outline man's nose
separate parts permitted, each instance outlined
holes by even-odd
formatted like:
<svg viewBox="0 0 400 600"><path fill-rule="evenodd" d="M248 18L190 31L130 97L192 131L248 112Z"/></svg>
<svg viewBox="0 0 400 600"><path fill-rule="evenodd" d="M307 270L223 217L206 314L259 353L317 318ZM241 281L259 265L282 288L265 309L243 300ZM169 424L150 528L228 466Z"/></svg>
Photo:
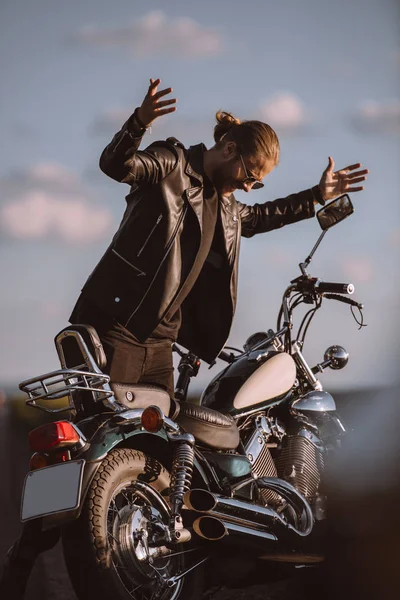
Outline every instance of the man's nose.
<svg viewBox="0 0 400 600"><path fill-rule="evenodd" d="M251 191L253 184L251 183L244 183L243 186L244 191L248 193L249 192Z"/></svg>

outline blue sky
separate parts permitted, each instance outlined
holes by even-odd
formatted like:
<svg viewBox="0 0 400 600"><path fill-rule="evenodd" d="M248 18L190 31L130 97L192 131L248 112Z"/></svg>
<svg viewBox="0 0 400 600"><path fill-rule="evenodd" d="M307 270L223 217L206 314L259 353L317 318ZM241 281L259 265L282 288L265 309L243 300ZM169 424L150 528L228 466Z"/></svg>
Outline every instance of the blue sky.
<svg viewBox="0 0 400 600"><path fill-rule="evenodd" d="M342 343L352 355L346 371L323 375L323 381L336 387L383 384L397 378L399 349L398 345L400 218L400 83L399 8L395 0L302 0L227 2L137 2L122 0L102 4L94 0L3 1L0 10L0 58L2 82L0 100L0 250L1 313L0 387L58 367L52 337L65 325L81 286L101 255L120 220L128 187L110 180L98 170L99 154L123 121L143 99L150 77L160 77L178 98L177 112L156 123L150 136L144 138L143 147L155 139L175 135L188 145L202 141L210 147L216 109L230 110L240 118L260 118L274 127L281 140L281 165L267 178L264 190L237 194L237 199L250 203L274 199L316 184L331 154L338 168L359 161L371 170L364 192L351 195L357 212L327 235L309 271L325 280L352 281L356 287L355 297L364 302L367 327L358 332L347 307L325 303L310 332L304 352L312 364L319 360L328 344ZM282 293L289 281L299 273L297 265L308 254L319 234L317 221L311 220L242 242L238 309L229 342L240 346L251 332L274 327ZM194 388L202 387L216 371L203 367Z"/></svg>

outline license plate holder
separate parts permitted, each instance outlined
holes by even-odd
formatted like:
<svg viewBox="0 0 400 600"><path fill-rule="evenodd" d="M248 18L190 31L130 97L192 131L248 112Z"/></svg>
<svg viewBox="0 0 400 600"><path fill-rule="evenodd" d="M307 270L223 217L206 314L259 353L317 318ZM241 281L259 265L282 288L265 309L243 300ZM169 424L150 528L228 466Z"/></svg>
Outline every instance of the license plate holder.
<svg viewBox="0 0 400 600"><path fill-rule="evenodd" d="M25 479L22 497L21 510L21 521L24 522L36 518L60 512L76 510L79 506L80 502L85 459L74 461L70 461L35 470L28 473Z"/></svg>

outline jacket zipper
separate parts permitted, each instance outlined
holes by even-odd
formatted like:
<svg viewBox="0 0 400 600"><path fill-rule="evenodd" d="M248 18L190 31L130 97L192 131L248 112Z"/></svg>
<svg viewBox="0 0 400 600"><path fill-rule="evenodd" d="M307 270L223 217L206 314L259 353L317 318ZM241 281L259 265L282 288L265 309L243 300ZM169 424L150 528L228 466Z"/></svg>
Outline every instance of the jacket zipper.
<svg viewBox="0 0 400 600"><path fill-rule="evenodd" d="M144 276L147 274L132 264L126 259L122 256L114 249L112 249L112 252L116 255L127 264L132 268L140 274L137 276Z"/></svg>
<svg viewBox="0 0 400 600"><path fill-rule="evenodd" d="M157 219L156 223L155 223L147 237L142 246L138 252L136 256L139 257L143 251L151 237L154 231L160 222L162 220L163 216L161 213Z"/></svg>
<svg viewBox="0 0 400 600"><path fill-rule="evenodd" d="M187 210L187 206L186 205L179 219L172 236L170 241L167 247L164 255L150 283L141 300L136 308L132 313L124 326L127 326L132 318L136 313L138 311L150 290L162 266L168 255L173 243L175 239L180 226L186 214Z"/></svg>

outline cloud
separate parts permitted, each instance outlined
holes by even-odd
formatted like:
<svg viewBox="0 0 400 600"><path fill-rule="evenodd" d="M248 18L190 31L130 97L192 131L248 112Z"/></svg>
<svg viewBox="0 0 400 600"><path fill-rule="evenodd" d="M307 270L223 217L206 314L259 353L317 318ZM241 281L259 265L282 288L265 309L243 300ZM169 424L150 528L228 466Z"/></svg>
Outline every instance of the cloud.
<svg viewBox="0 0 400 600"><path fill-rule="evenodd" d="M400 248L400 228L395 228L397 229L392 230L390 234L389 235L389 243L390 247L395 248L395 249Z"/></svg>
<svg viewBox="0 0 400 600"><path fill-rule="evenodd" d="M299 132L310 122L311 118L299 98L294 94L286 92L281 92L273 96L262 103L259 108L262 119L269 124L279 132L293 134Z"/></svg>
<svg viewBox="0 0 400 600"><path fill-rule="evenodd" d="M117 132L121 128L123 124L133 112L134 106L129 108L112 108L106 111L105 111L94 119L89 128L89 133L93 135L112 135Z"/></svg>
<svg viewBox="0 0 400 600"><path fill-rule="evenodd" d="M186 144L204 141L206 136L212 139L214 114L210 119L205 116L180 115L178 109L177 113L165 116L154 122L151 132L145 134L141 147L142 149L154 141L173 136L181 140ZM121 128L123 124L132 113L135 107L123 107L108 109L95 118L90 125L89 130L89 135L108 137L110 142L112 137Z"/></svg>
<svg viewBox="0 0 400 600"><path fill-rule="evenodd" d="M122 47L128 49L134 58L146 58L167 56L177 58L205 58L219 55L223 50L223 39L217 29L203 26L192 19L187 17L182 17L169 19L163 11L152 11L127 26L116 28L102 29L95 26L86 27L75 36L75 40L91 45L105 47Z"/></svg>
<svg viewBox="0 0 400 600"><path fill-rule="evenodd" d="M396 99L383 102L368 101L363 103L358 109L358 113L353 116L353 126L360 132L368 134L383 134L396 135L400 134L400 99Z"/></svg>
<svg viewBox="0 0 400 600"><path fill-rule="evenodd" d="M373 265L369 259L361 257L353 257L344 259L343 268L345 275L349 278L351 282L361 283L365 283L372 280L374 273Z"/></svg>
<svg viewBox="0 0 400 600"><path fill-rule="evenodd" d="M12 174L0 181L0 193L3 199L0 209L0 226L3 234L16 239L32 239L53 238L69 243L88 244L102 239L109 233L113 221L110 211L92 203L90 195L77 175L56 164L50 163L39 163L25 170L21 170Z"/></svg>

